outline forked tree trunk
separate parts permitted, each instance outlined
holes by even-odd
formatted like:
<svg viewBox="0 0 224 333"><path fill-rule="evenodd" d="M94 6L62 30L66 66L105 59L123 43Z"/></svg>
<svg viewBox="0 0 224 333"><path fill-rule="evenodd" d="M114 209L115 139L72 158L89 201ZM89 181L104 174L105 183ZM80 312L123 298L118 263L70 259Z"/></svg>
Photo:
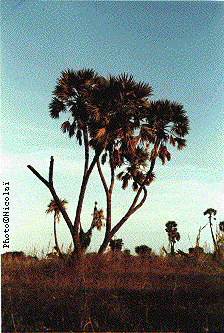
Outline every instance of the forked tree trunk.
<svg viewBox="0 0 224 333"><path fill-rule="evenodd" d="M146 199L147 195L147 191L145 187L143 187L144 192L144 196L139 204L137 206L137 201L141 193L142 189L137 194L131 206L128 211L120 221L114 226L112 230L108 230L108 232L106 232L104 240L102 244L99 249L98 254L103 254L105 251L109 243L113 237L122 226L128 219L132 214L142 206Z"/></svg>
<svg viewBox="0 0 224 333"><path fill-rule="evenodd" d="M104 240L98 252L99 254L103 254L106 249L107 246L112 238L123 225L135 211L137 211L144 203L147 197L147 191L145 187L145 182L146 184L147 179L151 173L155 164L155 161L151 166L150 170L152 170L146 175L148 175L143 183L139 189L132 203L127 212L119 222L114 226L112 230L111 229L111 219L110 222L110 230L108 226L108 231L106 232ZM138 205L137 203L138 201L142 191L144 191L144 195L142 199ZM108 201L108 204L109 202L111 207L111 202Z"/></svg>
<svg viewBox="0 0 224 333"><path fill-rule="evenodd" d="M107 212L109 212L110 213L107 218L106 225L106 231L104 239L98 251L98 254L103 254L105 251L109 243L112 238L116 233L128 219L129 217L143 205L147 197L147 191L145 185L152 174L155 165L156 157L155 157L151 159L151 162L150 167L146 175L145 179L139 188L135 197L134 198L132 203L127 212L119 222L111 229L111 198L112 194L114 178L114 171L115 170L111 169L111 185L109 190L108 188L99 163L99 160L97 164L99 173L104 187L107 199ZM159 139L157 139L154 145L154 149L156 153L157 152L159 145ZM144 195L142 199L138 205L138 202L139 198L142 192L143 191L144 191Z"/></svg>
<svg viewBox="0 0 224 333"><path fill-rule="evenodd" d="M76 233L69 217L66 211L63 206L62 206L59 198L57 195L55 190L53 186L53 163L54 161L52 156L51 158L49 172L49 181L48 181L39 174L33 167L29 165L27 166L34 174L49 190L52 195L54 200L60 211L70 231L75 249L77 259L81 261L82 261L83 258L81 248L80 241L78 233Z"/></svg>

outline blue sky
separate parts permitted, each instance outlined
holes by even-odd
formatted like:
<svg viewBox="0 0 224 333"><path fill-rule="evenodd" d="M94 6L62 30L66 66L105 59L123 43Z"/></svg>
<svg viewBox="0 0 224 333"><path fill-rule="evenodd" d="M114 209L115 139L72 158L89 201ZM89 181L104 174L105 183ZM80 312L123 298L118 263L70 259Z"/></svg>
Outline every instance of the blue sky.
<svg viewBox="0 0 224 333"><path fill-rule="evenodd" d="M202 214L209 206L217 209L217 222L224 220L223 171L224 167L223 108L223 35L223 25L224 3L216 1L102 1L10 1L3 0L1 4L2 80L1 100L2 104L1 120L2 180L10 182L10 250L19 250L46 249L50 240L53 247L53 216L46 216L45 211L51 197L47 189L27 168L27 164L33 165L42 175L47 177L50 155L55 157L55 171L54 182L59 196L68 200L68 213L73 221L79 188L83 162L83 151L77 145L75 139L70 140L60 130L60 125L66 117L56 120L50 119L48 107L56 81L62 70L70 68L78 70L84 67L94 69L102 76L117 75L125 72L133 75L135 80L149 83L153 90L152 100L167 99L183 104L189 117L191 130L189 135L187 148L180 152L172 150L172 159L164 166L158 163L156 171L156 181L150 186L147 201L143 207L131 217L116 235L123 238L125 247L133 250L136 245L146 244L158 252L163 245L168 245L164 224L171 219L177 222L181 237L177 247L184 249L194 245L199 227L204 225L208 220ZM91 222L91 215L96 199L100 208L106 209L104 195L97 173L94 171L88 187L82 215L82 224L85 229ZM128 208L128 203L134 195L130 190L122 191L117 181L114 195L113 220L115 224ZM72 242L65 223L62 219L58 227L58 241L66 247ZM103 232L94 231L91 250L96 251L102 241ZM208 227L201 234L201 246L206 242L212 249L212 243Z"/></svg>

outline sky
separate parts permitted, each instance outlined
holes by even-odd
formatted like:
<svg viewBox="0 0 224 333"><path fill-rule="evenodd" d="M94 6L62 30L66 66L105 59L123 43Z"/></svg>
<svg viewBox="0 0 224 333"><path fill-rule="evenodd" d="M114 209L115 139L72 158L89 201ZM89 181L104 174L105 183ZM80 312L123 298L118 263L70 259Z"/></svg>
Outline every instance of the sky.
<svg viewBox="0 0 224 333"><path fill-rule="evenodd" d="M186 251L195 244L198 231L209 221L202 213L211 207L217 210L214 232L218 223L224 219L223 173L224 169L223 104L224 100L223 87L224 64L223 59L223 29L224 3L217 1L62 1L1 0L1 66L2 70L1 87L1 203L3 208L5 198L3 182L9 184L10 219L9 224L9 248L4 248L1 241L1 253L11 250L20 250L30 253L50 252L54 246L53 233L53 216L45 213L51 198L49 191L26 167L30 164L47 179L50 157L54 155L54 184L59 197L68 200L67 211L73 221L82 177L84 153L74 138L70 139L60 131L60 124L69 117L65 115L58 120L50 119L49 106L56 81L63 70L89 68L106 77L126 73L133 75L136 82L143 81L153 87L153 95L150 100L168 99L182 104L188 115L191 129L187 138L187 147L182 151L171 149L171 161L164 165L157 163L155 171L156 179L149 187L147 201L119 230L115 237L123 239L124 247L133 253L136 246L146 244L158 254L163 245L168 249L168 238L164 228L167 221L176 221L181 238L175 247ZM95 200L106 213L106 206L103 188L96 170L94 170L87 188L81 220L84 231L90 227ZM112 224L116 224L126 211L134 195L131 189L122 190L120 182L116 181L113 199ZM59 243L65 251L72 241L63 217L57 226ZM97 251L104 237L105 228L100 231L94 230L89 251ZM208 226L202 230L200 244L208 250L213 250L211 234ZM4 240L4 223L1 222L1 233ZM109 176L108 168L104 168L105 176Z"/></svg>

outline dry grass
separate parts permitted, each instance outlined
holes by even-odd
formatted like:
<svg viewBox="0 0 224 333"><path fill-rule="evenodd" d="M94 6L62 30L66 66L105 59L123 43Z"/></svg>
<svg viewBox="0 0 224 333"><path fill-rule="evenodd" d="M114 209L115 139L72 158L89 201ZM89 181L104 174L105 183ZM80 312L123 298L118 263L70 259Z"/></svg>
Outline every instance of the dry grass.
<svg viewBox="0 0 224 333"><path fill-rule="evenodd" d="M82 332L86 331L97 332L111 331L122 332L147 332L151 331L166 332L170 331L189 332L221 332L224 326L224 260L214 260L211 254L204 254L198 258L166 257L153 255L143 258L131 256L119 255L112 256L108 255L100 256L93 254L86 256L81 270L77 263L70 264L59 259L49 260L2 260L2 332Z"/></svg>

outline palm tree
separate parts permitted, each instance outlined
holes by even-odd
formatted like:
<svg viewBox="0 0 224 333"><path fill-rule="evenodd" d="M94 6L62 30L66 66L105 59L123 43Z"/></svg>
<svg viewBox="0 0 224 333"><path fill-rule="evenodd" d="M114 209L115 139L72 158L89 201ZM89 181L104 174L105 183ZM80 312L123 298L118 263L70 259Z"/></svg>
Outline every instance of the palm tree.
<svg viewBox="0 0 224 333"><path fill-rule="evenodd" d="M74 224L75 241L77 250L81 252L81 246L78 231L80 224L80 217L86 188L90 175L102 152L109 153L112 170L111 188L113 187L114 177L114 168L121 163L121 155L119 149L121 144L121 140L125 140L125 144L129 149L133 147L134 142L132 137L136 128L139 126L141 118L143 114L142 110L146 105L146 99L151 93L152 89L146 84L140 82L136 84L132 77L125 74L117 77L110 76L108 79L98 76L93 70L88 69L84 69L76 72L72 70L63 71L61 77L57 80L57 84L53 92L54 96L49 106L50 110L50 114L52 118L59 118L60 113L67 112L71 113L72 120L69 119L63 123L61 127L63 132L67 132L70 138L75 135L80 145L84 142L85 154L85 162L82 185L81 186ZM108 207L107 214L107 222L106 235L110 227L111 213ZM91 163L89 163L89 152L91 146L95 153ZM106 195L111 197L109 189Z"/></svg>
<svg viewBox="0 0 224 333"><path fill-rule="evenodd" d="M85 156L84 169L74 223L73 237L76 250L81 257L81 246L79 234L82 208L87 184L92 171L96 164L106 193L107 205L106 230L104 240L98 252L103 253L114 235L130 216L144 204L147 196L147 187L154 178L153 170L158 156L164 165L166 159L170 160L171 156L167 148L168 143L180 149L186 146L186 141L182 138L188 133L189 127L188 119L182 105L166 101L148 102L148 98L152 93L152 88L147 84L141 82L136 83L131 76L125 74L115 77L111 76L107 79L100 76L90 69L84 69L79 71L67 70L62 73L53 92L54 96L49 106L51 117L55 119L63 112L68 112L71 116L61 126L63 132L71 137L75 135L80 145L84 144ZM122 180L122 186L125 190L130 180L136 193L136 194L127 212L113 228L111 224L112 198L116 169L124 165L128 167L117 176ZM107 183L102 172L101 165L108 159L111 172L110 182ZM92 160L90 162L90 151L91 147L94 152ZM139 199L143 192L143 198ZM102 154L101 163L99 158Z"/></svg>
<svg viewBox="0 0 224 333"><path fill-rule="evenodd" d="M121 252L123 244L123 240L121 239L112 239L109 244L110 247L113 252Z"/></svg>
<svg viewBox="0 0 224 333"><path fill-rule="evenodd" d="M151 253L152 249L153 248L150 248L146 245L142 245L135 247L135 252L139 255L144 256Z"/></svg>
<svg viewBox="0 0 224 333"><path fill-rule="evenodd" d="M165 229L168 234L169 241L171 246L171 255L174 255L174 244L178 241L180 240L180 235L178 231L177 233L177 223L174 221L168 221L165 226L166 226L166 229Z"/></svg>
<svg viewBox="0 0 224 333"><path fill-rule="evenodd" d="M55 248L60 257L62 257L61 251L60 251L57 239L56 228L56 222L58 222L59 224L60 218L60 213L61 213L58 206L55 201L56 200L51 199L50 204L49 202L48 209L46 211L47 214L54 212L54 234L55 244ZM63 208L65 209L65 207L68 202L64 199L60 199L60 202Z"/></svg>
<svg viewBox="0 0 224 333"><path fill-rule="evenodd" d="M99 112L93 103L93 91L99 88L100 84L105 80L99 77L92 69L83 69L78 71L74 71L69 69L67 71L63 71L60 78L57 81L53 94L54 96L49 106L50 112L50 116L54 119L58 118L62 112L68 112L71 116L61 126L62 131L68 134L70 138L76 135L79 145L84 145L85 153L85 159L83 176L78 201L74 223L74 235L75 249L73 253L77 252L78 257L82 257L80 240L79 235L79 230L82 207L88 181L91 173L102 151L95 149L94 156L90 164L90 139L89 137L90 133L89 128L99 116ZM94 137L93 133L90 134Z"/></svg>
<svg viewBox="0 0 224 333"><path fill-rule="evenodd" d="M224 232L224 221L223 221L219 223L219 228L221 232Z"/></svg>
<svg viewBox="0 0 224 333"><path fill-rule="evenodd" d="M208 208L204 213L204 215L208 215L209 222L211 233L214 246L214 250L216 251L217 250L217 246L215 238L213 233L212 226L212 216L215 216L217 212L216 210L212 208Z"/></svg>

